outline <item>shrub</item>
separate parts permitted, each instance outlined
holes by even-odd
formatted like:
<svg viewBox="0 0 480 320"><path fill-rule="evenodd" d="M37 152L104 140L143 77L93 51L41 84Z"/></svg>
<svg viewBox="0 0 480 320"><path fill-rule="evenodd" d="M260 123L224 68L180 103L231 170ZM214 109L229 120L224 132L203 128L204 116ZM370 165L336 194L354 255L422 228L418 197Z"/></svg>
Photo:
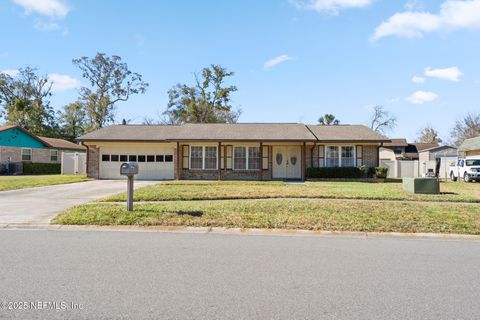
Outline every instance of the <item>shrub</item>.
<svg viewBox="0 0 480 320"><path fill-rule="evenodd" d="M373 174L369 176L370 172L371 172L370 168L362 166L363 167L343 167L321 168L307 168L307 178L312 178L335 179L352 179L369 178L373 177Z"/></svg>
<svg viewBox="0 0 480 320"><path fill-rule="evenodd" d="M376 167L375 170L375 174L376 178L380 179L384 179L387 178L388 168L384 167Z"/></svg>
<svg viewBox="0 0 480 320"><path fill-rule="evenodd" d="M28 175L32 175L53 174L60 174L61 172L61 164L57 163L36 163L24 162L23 165L23 174Z"/></svg>

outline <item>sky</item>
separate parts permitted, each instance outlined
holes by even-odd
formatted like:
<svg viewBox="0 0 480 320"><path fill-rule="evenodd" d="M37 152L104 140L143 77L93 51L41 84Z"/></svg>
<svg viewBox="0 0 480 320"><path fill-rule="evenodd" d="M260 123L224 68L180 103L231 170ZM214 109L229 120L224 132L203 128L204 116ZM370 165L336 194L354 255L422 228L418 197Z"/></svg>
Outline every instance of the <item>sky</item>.
<svg viewBox="0 0 480 320"><path fill-rule="evenodd" d="M52 104L56 110L78 98L78 87L88 84L71 60L83 56L93 57L97 52L121 56L131 70L140 73L150 85L145 95L132 96L127 102L117 104L117 121L127 119L140 124L146 116L156 119L165 109L168 101L167 90L178 83L193 84L193 74L212 64L220 64L236 74L227 82L239 87L232 97L234 107L243 110L239 122L292 122L315 123L324 113L333 113L343 124L368 124L373 105L381 105L398 119L396 129L387 133L390 138L404 137L413 141L422 127L430 125L437 129L444 140L448 139L455 121L468 113L480 111L480 0L244 0L240 1L206 0L175 1L21 0L0 0L0 27L2 34L0 49L0 71L14 74L19 67L34 66L53 82Z"/></svg>

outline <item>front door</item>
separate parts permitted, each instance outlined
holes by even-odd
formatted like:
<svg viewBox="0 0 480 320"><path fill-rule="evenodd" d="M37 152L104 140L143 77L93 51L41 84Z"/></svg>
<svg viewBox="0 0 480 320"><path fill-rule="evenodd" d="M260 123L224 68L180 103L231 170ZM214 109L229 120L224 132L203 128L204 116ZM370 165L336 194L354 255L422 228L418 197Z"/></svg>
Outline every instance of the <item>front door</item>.
<svg viewBox="0 0 480 320"><path fill-rule="evenodd" d="M301 179L301 146L273 146L273 178L278 179Z"/></svg>

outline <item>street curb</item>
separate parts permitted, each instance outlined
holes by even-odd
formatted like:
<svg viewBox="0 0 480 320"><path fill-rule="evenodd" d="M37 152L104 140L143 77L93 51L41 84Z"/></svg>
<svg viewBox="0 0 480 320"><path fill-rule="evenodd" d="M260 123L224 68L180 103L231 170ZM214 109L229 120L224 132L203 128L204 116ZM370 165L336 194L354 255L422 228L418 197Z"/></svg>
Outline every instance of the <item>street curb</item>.
<svg viewBox="0 0 480 320"><path fill-rule="evenodd" d="M480 240L480 235L452 234L428 233L412 233L390 232L363 232L341 231L330 231L322 230L316 231L312 230L278 229L236 228L206 227L163 226L106 226L84 225L66 225L44 224L0 224L0 228L6 230L41 230L64 231L102 231L125 232L151 232L174 233L211 234L240 235L286 236L330 236L372 238L404 238L427 239L475 240Z"/></svg>

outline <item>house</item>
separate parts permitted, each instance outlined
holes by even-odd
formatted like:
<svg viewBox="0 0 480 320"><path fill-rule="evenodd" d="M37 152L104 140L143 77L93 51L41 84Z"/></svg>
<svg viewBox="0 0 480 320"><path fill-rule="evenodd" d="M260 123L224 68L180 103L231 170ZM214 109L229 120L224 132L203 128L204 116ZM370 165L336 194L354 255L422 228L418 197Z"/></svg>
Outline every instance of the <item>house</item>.
<svg viewBox="0 0 480 320"><path fill-rule="evenodd" d="M380 151L380 159L383 160L395 161L396 160L419 160L419 153L426 149L438 147L438 143L408 143L406 139L402 138L397 138L395 139L391 139L391 142L384 143Z"/></svg>
<svg viewBox="0 0 480 320"><path fill-rule="evenodd" d="M457 148L451 146L445 145L422 149L419 153L419 163L420 175L423 176L433 174L438 177L442 179L447 179L449 176L448 171L450 164L455 164L458 158L458 152Z"/></svg>
<svg viewBox="0 0 480 320"><path fill-rule="evenodd" d="M120 179L119 169L121 162L132 161L139 162L139 179L240 179L257 180L290 179L304 180L307 167L327 167L378 166L379 158L379 147L390 140L362 125L308 125L293 123L252 123L250 124L195 124L173 125L114 125L90 133L76 139L87 147L87 174L91 177L101 179Z"/></svg>
<svg viewBox="0 0 480 320"><path fill-rule="evenodd" d="M80 145L61 139L57 139L37 136L33 134L21 127L13 125L14 126L0 126L0 164L11 163L20 163L26 161L36 163L61 163L62 153L66 151L85 152L86 148Z"/></svg>
<svg viewBox="0 0 480 320"><path fill-rule="evenodd" d="M459 150L465 157L472 156L480 156L480 136L473 138L467 139L460 145Z"/></svg>

